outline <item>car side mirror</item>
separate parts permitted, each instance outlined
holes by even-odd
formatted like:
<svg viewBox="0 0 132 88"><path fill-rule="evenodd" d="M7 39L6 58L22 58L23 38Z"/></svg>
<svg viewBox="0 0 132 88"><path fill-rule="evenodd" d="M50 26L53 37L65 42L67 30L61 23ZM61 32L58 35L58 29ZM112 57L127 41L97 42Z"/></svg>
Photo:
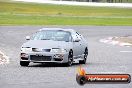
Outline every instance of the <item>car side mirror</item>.
<svg viewBox="0 0 132 88"><path fill-rule="evenodd" d="M76 38L72 41L75 42L79 42L81 40L78 38Z"/></svg>
<svg viewBox="0 0 132 88"><path fill-rule="evenodd" d="M30 40L30 36L26 36L26 40Z"/></svg>

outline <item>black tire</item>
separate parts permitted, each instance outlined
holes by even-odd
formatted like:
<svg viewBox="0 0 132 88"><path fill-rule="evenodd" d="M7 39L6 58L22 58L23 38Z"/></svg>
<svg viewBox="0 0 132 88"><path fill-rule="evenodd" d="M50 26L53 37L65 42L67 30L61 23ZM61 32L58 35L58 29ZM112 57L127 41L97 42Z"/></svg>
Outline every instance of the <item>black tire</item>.
<svg viewBox="0 0 132 88"><path fill-rule="evenodd" d="M20 65L23 66L28 66L29 64L29 62L25 61L20 61Z"/></svg>
<svg viewBox="0 0 132 88"><path fill-rule="evenodd" d="M71 66L73 63L73 52L72 49L69 53L68 58L68 63L67 61L66 66Z"/></svg>
<svg viewBox="0 0 132 88"><path fill-rule="evenodd" d="M80 64L86 64L88 53L88 49L86 47L84 54L84 60L80 60L79 63Z"/></svg>

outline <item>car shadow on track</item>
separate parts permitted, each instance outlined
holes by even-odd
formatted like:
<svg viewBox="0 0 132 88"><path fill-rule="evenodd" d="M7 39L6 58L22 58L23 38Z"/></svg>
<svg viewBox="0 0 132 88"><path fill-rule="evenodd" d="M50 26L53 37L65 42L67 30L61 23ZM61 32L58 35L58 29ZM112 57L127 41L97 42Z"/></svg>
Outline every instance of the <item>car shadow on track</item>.
<svg viewBox="0 0 132 88"><path fill-rule="evenodd" d="M50 63L35 63L37 64L32 64L27 67L67 67L69 66L67 66L63 64ZM72 67L80 66L80 64L78 63L73 63L72 66L69 67Z"/></svg>

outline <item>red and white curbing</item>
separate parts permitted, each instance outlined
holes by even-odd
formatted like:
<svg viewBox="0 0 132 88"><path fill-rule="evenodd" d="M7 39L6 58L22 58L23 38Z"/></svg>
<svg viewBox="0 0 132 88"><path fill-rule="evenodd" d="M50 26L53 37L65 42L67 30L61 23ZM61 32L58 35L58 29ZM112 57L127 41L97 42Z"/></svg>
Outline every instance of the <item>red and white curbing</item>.
<svg viewBox="0 0 132 88"><path fill-rule="evenodd" d="M8 64L9 62L9 57L5 55L5 54L0 51L0 64Z"/></svg>
<svg viewBox="0 0 132 88"><path fill-rule="evenodd" d="M107 38L101 39L98 41L108 44L117 45L121 46L125 46L129 47L132 46L132 44L123 42L112 40L115 38L119 38L117 37L109 37Z"/></svg>

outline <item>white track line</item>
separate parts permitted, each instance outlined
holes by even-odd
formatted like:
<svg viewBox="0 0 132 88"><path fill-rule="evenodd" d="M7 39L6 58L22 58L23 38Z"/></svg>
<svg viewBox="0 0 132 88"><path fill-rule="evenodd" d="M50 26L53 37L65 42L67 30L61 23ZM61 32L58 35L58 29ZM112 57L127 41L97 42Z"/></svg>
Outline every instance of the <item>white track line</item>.
<svg viewBox="0 0 132 88"><path fill-rule="evenodd" d="M119 52L126 53L132 53L132 51L121 51Z"/></svg>
<svg viewBox="0 0 132 88"><path fill-rule="evenodd" d="M19 1L28 2L41 3L55 4L62 5L72 5L85 6L93 6L106 7L114 7L127 8L132 8L132 4L130 3L103 3L89 2L83 2L69 1L61 1L47 0L12 0L15 1Z"/></svg>

